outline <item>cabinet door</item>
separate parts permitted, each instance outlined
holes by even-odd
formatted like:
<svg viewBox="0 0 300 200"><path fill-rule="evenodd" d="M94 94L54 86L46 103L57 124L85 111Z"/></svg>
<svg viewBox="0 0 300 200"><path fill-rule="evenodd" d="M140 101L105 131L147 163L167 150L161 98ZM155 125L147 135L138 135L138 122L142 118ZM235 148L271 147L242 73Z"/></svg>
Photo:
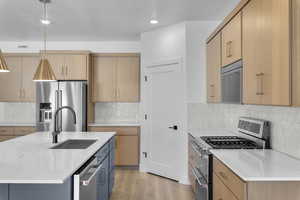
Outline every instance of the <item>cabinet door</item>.
<svg viewBox="0 0 300 200"><path fill-rule="evenodd" d="M137 166L139 163L139 137L137 136L117 136L116 139L116 143L115 147L116 151L116 163L114 163L118 166Z"/></svg>
<svg viewBox="0 0 300 200"><path fill-rule="evenodd" d="M35 92L36 94L35 86L35 82L33 81L33 77L35 73L37 68L40 61L40 57L38 56L24 56L26 57L22 57L22 97L21 101L26 102L35 102Z"/></svg>
<svg viewBox="0 0 300 200"><path fill-rule="evenodd" d="M207 46L207 102L211 103L215 103L220 102L221 98L221 83L220 79L221 59L221 35L219 34L209 42Z"/></svg>
<svg viewBox="0 0 300 200"><path fill-rule="evenodd" d="M290 29L289 25L290 5L289 0L278 0L274 1L262 0L253 0L243 9L243 51L244 73L244 103L253 104L276 105L291 105L291 79L290 75L291 71L290 66Z"/></svg>
<svg viewBox="0 0 300 200"><path fill-rule="evenodd" d="M242 38L241 29L242 31L241 18L241 13L239 13L223 28L222 33L222 66L225 66L234 62L242 58L241 48L242 48L241 42Z"/></svg>
<svg viewBox="0 0 300 200"><path fill-rule="evenodd" d="M116 68L117 58L115 57L104 57L98 56L100 57L94 57L93 60L93 72L92 76L93 87L92 98L93 102L112 102L116 101L116 82L115 78Z"/></svg>
<svg viewBox="0 0 300 200"><path fill-rule="evenodd" d="M65 61L65 57L64 55L56 54L49 54L48 53L47 58L54 72L57 79L58 80L65 80L66 74L65 76L66 72Z"/></svg>
<svg viewBox="0 0 300 200"><path fill-rule="evenodd" d="M9 101L7 102L14 101L20 101L21 95L21 84L22 78L21 74L22 70L22 58L20 57L10 56L6 56L5 59L9 68L10 72L6 73L0 73L0 101Z"/></svg>
<svg viewBox="0 0 300 200"><path fill-rule="evenodd" d="M139 57L118 57L117 69L117 73L116 77L117 81L117 101L120 102L138 102L139 100L139 92L140 78L139 80L140 74L140 61Z"/></svg>
<svg viewBox="0 0 300 200"><path fill-rule="evenodd" d="M22 136L30 134L34 132L35 132L36 128L35 130L35 127L14 127L14 135L17 136Z"/></svg>
<svg viewBox="0 0 300 200"><path fill-rule="evenodd" d="M86 55L66 55L65 58L65 63L64 68L65 66L65 72L66 80L87 80L87 66L88 60L87 62L88 56Z"/></svg>
<svg viewBox="0 0 300 200"><path fill-rule="evenodd" d="M214 173L213 176L213 199L220 200L238 200L235 196L222 182Z"/></svg>

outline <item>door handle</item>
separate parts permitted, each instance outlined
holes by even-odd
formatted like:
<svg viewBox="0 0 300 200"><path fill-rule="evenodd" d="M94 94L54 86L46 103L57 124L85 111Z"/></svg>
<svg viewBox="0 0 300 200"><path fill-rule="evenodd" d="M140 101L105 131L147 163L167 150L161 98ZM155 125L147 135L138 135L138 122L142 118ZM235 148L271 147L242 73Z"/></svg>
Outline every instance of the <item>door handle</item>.
<svg viewBox="0 0 300 200"><path fill-rule="evenodd" d="M178 130L178 126L177 125L173 125L175 126L168 127L169 129Z"/></svg>

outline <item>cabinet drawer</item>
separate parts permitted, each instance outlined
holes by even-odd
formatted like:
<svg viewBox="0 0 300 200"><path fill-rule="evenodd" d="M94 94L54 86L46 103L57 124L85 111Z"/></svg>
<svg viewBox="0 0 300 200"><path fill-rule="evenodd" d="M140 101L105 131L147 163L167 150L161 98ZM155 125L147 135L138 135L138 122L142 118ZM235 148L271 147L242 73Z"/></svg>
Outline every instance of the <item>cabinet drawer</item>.
<svg viewBox="0 0 300 200"><path fill-rule="evenodd" d="M14 127L14 135L19 136L27 135L31 133L35 132L35 128L33 127Z"/></svg>
<svg viewBox="0 0 300 200"><path fill-rule="evenodd" d="M225 186L218 176L214 173L213 176L213 199L216 200L238 200L234 194Z"/></svg>
<svg viewBox="0 0 300 200"><path fill-rule="evenodd" d="M14 135L14 131L13 127L0 127L0 136L10 136Z"/></svg>
<svg viewBox="0 0 300 200"><path fill-rule="evenodd" d="M214 172L219 178L235 195L239 200L243 200L245 199L246 183L244 182L229 169L221 162L218 159L214 158L213 161L213 170Z"/></svg>

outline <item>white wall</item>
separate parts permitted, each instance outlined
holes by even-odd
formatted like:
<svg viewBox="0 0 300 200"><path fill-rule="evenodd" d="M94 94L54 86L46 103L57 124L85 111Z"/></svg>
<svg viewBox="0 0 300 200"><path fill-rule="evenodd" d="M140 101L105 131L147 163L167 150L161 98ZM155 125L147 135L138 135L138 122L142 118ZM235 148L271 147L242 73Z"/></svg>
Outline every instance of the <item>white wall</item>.
<svg viewBox="0 0 300 200"><path fill-rule="evenodd" d="M87 41L89 42L81 41L67 41L69 42L61 41L48 41L47 44L47 49L50 50L88 50L93 52L102 53L102 52L107 53L115 53L113 52L122 53L133 53L140 52L140 42L122 41L102 41L104 42L98 41ZM0 48L4 52L39 52L43 47L43 41L20 41L22 42L15 41L0 41ZM19 45L26 45L29 47L25 49L21 48L18 48Z"/></svg>

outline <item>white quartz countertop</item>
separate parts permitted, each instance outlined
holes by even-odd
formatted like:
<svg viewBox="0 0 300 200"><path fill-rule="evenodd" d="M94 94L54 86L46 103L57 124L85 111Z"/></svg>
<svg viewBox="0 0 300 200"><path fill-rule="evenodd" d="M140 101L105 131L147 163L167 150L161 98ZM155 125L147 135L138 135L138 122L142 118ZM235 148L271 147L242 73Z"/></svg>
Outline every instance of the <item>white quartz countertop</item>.
<svg viewBox="0 0 300 200"><path fill-rule="evenodd" d="M61 184L68 178L71 176L109 140L116 133L110 132L99 134L95 132L82 133L78 132L62 132L59 136L59 143L69 139L96 139L96 142L86 149L75 150L73 149L48 149L58 144L52 144L52 136L46 132L38 132L28 135L0 143L0 183L17 184L21 183L28 184Z"/></svg>
<svg viewBox="0 0 300 200"><path fill-rule="evenodd" d="M211 150L214 156L220 160L238 176L245 181L300 181L300 160L291 157L283 153L278 152L273 150Z"/></svg>

